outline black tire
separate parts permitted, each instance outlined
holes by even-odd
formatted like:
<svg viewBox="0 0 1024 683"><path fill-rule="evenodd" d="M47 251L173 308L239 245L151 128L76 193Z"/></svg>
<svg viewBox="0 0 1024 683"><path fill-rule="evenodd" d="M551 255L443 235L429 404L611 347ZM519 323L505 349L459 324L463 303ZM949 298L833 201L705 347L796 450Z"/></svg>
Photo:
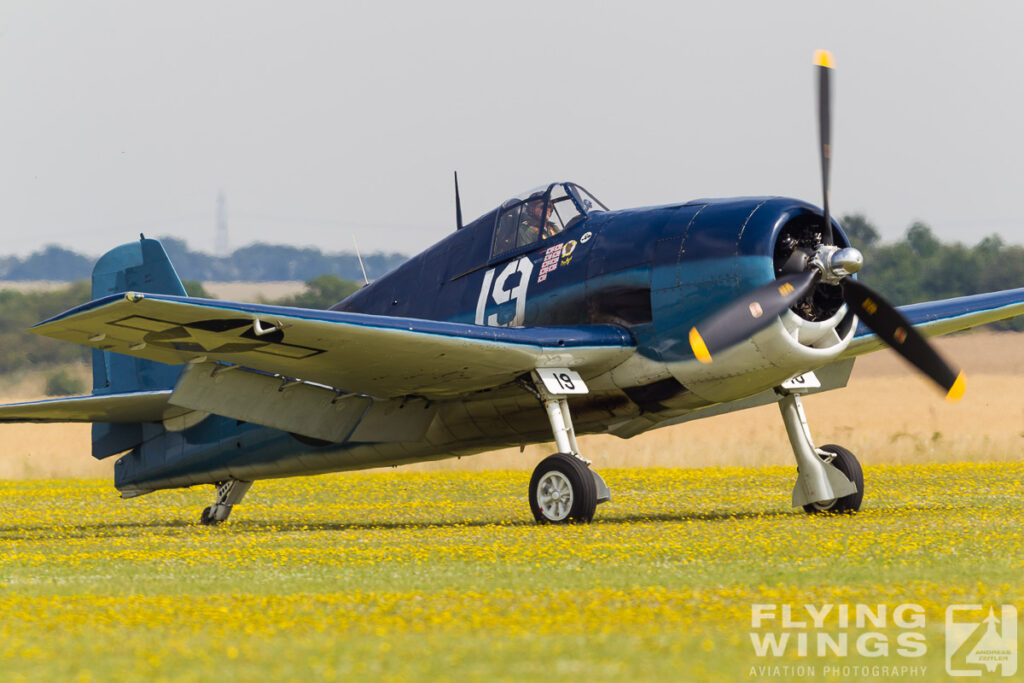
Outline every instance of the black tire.
<svg viewBox="0 0 1024 683"><path fill-rule="evenodd" d="M864 493L864 482L862 469L858 461L851 451L837 445L830 444L821 447L821 450L837 454L831 463L844 474L857 488L856 492L837 499L827 505L815 503L803 506L805 511L812 514L851 514L860 510Z"/></svg>
<svg viewBox="0 0 1024 683"><path fill-rule="evenodd" d="M597 501L596 484L587 464L571 454L556 453L542 461L535 469L531 478L529 489L529 497L530 507L538 523L588 523L592 521L596 509ZM557 491L559 486L563 487L559 502L551 503L552 494ZM544 505L540 499L543 495Z"/></svg>
<svg viewBox="0 0 1024 683"><path fill-rule="evenodd" d="M212 515L211 507L207 507L201 512L200 525L212 526L218 524L218 520L214 519Z"/></svg>

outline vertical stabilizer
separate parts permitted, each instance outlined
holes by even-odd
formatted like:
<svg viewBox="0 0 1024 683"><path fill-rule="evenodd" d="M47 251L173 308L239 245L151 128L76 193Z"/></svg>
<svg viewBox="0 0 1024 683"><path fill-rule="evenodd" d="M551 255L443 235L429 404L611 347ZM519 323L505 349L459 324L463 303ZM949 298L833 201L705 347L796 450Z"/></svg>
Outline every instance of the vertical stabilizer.
<svg viewBox="0 0 1024 683"><path fill-rule="evenodd" d="M159 240L142 238L138 242L134 242L117 247L107 252L97 262L92 273L92 295L94 299L109 295L127 291L179 295L186 295L185 290Z"/></svg>
<svg viewBox="0 0 1024 683"><path fill-rule="evenodd" d="M165 251L159 241L142 237L139 241L116 247L102 256L95 265L92 277L92 299L128 291L186 296L186 292ZM105 394L166 389L173 388L181 371L180 367L93 349L93 394ZM139 423L121 423L117 424L97 422L92 425L93 457L102 458L133 448L143 441L143 425Z"/></svg>
<svg viewBox="0 0 1024 683"><path fill-rule="evenodd" d="M160 242L156 240L143 238L139 241L117 247L103 255L95 265L92 278L92 299L128 291L164 294L187 295L184 288ZM173 387L181 368L109 352L93 350L93 394L101 394L143 390L165 389Z"/></svg>

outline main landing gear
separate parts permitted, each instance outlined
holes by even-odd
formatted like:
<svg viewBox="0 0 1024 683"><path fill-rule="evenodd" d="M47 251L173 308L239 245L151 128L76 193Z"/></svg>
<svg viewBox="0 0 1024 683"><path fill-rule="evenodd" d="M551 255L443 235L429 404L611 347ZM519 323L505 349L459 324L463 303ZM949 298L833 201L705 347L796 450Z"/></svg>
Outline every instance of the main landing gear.
<svg viewBox="0 0 1024 683"><path fill-rule="evenodd" d="M859 463L853 454L842 446L830 445L816 448L810 433L799 395L804 390L792 385L790 381L775 390L780 395L779 406L798 466L798 477L792 496L793 507L802 506L806 512L814 514L825 513L852 513L859 510L863 499L864 487L863 474Z"/></svg>
<svg viewBox="0 0 1024 683"><path fill-rule="evenodd" d="M234 505L239 503L252 485L252 482L236 480L230 480L216 484L216 502L211 506L204 509L201 515L200 524L210 526L218 524L227 520Z"/></svg>
<svg viewBox="0 0 1024 683"><path fill-rule="evenodd" d="M596 510L597 498L596 473L590 470L587 463L576 455L564 453L556 453L543 460L534 471L530 481L529 494L530 506L536 520L541 523L590 522Z"/></svg>
<svg viewBox="0 0 1024 683"><path fill-rule="evenodd" d="M610 500L610 491L601 476L589 468L589 462L580 456L566 395L553 393L542 377L535 372L531 390L542 402L547 413L558 451L541 462L534 471L529 486L529 503L536 521L540 523L588 523L592 521L597 505ZM576 373L571 373L572 381L561 383L547 383L554 387L565 386L572 388L582 387L582 393L586 392L585 385ZM561 370L556 372L572 372Z"/></svg>

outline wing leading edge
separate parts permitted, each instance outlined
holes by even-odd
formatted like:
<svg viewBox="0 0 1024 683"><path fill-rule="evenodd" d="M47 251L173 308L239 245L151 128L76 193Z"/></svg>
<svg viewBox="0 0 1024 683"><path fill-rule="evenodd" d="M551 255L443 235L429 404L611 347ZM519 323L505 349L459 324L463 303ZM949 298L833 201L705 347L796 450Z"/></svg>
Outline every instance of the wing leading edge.
<svg viewBox="0 0 1024 683"><path fill-rule="evenodd" d="M899 312L925 337L935 337L1024 314L1024 288L995 292L921 303L898 307ZM887 346L877 336L861 323L852 342L840 358L849 358L878 350Z"/></svg>
<svg viewBox="0 0 1024 683"><path fill-rule="evenodd" d="M498 386L538 367L570 367L592 377L623 362L636 347L628 331L613 325L529 328L504 328L343 312L302 309L129 292L95 300L36 325L29 331L78 344L169 364L218 361L383 398L415 394L430 398L450 397Z"/></svg>

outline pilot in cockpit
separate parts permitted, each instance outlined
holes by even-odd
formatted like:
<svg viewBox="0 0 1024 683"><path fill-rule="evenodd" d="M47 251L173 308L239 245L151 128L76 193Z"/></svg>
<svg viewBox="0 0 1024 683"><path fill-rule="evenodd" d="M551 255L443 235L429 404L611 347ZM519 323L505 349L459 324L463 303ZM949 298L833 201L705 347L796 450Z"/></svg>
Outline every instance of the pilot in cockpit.
<svg viewBox="0 0 1024 683"><path fill-rule="evenodd" d="M553 237L562 231L560 226L550 219L553 208L553 204L542 196L528 201L521 215L518 237L518 244L522 245Z"/></svg>

